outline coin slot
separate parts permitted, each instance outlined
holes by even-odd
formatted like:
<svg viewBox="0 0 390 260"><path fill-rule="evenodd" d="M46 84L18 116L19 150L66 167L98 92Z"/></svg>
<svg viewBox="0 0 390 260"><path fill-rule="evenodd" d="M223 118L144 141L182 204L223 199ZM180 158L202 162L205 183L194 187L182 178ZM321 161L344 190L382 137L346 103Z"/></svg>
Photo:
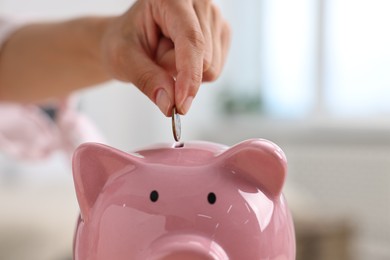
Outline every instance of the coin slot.
<svg viewBox="0 0 390 260"><path fill-rule="evenodd" d="M184 143L182 142L176 142L173 147L174 148L183 148L184 147Z"/></svg>

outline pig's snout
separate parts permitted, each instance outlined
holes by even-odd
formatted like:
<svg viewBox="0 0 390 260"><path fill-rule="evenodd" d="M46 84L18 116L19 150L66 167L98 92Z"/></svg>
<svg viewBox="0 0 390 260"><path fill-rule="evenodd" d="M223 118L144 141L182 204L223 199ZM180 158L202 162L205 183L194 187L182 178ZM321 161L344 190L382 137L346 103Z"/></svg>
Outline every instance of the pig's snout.
<svg viewBox="0 0 390 260"><path fill-rule="evenodd" d="M156 240L151 249L151 257L147 259L160 260L227 260L229 259L222 247L214 241L204 237L195 235L172 235L170 236L166 236Z"/></svg>

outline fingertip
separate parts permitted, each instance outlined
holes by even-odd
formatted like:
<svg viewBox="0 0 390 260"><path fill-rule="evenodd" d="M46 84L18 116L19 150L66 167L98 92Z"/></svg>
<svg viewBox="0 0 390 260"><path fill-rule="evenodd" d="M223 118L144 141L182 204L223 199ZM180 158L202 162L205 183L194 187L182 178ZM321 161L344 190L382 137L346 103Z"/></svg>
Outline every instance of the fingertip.
<svg viewBox="0 0 390 260"><path fill-rule="evenodd" d="M190 96L186 98L181 107L181 112L182 110L183 115L187 114L187 113L189 110L191 106L193 101L193 97L191 96Z"/></svg>
<svg viewBox="0 0 390 260"><path fill-rule="evenodd" d="M156 93L156 104L160 110L164 115L168 117L171 109L172 107L172 103L170 98L166 90L162 88L160 89L158 89Z"/></svg>
<svg viewBox="0 0 390 260"><path fill-rule="evenodd" d="M210 82L215 81L218 77L220 73L220 70L216 70L215 66L210 66L207 71L204 72L203 77L203 82Z"/></svg>
<svg viewBox="0 0 390 260"><path fill-rule="evenodd" d="M202 75L196 75L198 74L193 72L191 73L180 73L177 78L175 86L175 103L179 113L185 115L189 110L191 106L193 100L197 93L201 83L202 79Z"/></svg>
<svg viewBox="0 0 390 260"><path fill-rule="evenodd" d="M212 62L212 55L211 51L206 51L204 56L203 63L203 72L205 72L209 70L211 66Z"/></svg>

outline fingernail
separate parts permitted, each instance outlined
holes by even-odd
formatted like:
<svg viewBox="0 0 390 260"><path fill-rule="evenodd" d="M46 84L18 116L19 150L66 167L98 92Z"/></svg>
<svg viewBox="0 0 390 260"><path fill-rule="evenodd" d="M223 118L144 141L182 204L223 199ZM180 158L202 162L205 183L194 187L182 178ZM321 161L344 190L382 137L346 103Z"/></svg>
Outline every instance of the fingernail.
<svg viewBox="0 0 390 260"><path fill-rule="evenodd" d="M167 115L167 113L170 107L171 102L170 101L169 97L167 93L164 89L159 89L161 90L158 90L156 98L156 103L159 108L163 114Z"/></svg>
<svg viewBox="0 0 390 260"><path fill-rule="evenodd" d="M186 114L188 111L192 103L193 99L193 97L189 96L191 97L187 97L182 106L182 110L183 114Z"/></svg>

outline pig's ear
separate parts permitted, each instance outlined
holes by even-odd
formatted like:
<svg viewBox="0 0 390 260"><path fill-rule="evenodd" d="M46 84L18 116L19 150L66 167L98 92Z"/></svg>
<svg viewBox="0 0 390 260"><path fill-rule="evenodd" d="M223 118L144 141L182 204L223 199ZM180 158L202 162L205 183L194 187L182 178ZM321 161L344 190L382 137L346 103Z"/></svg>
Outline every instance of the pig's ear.
<svg viewBox="0 0 390 260"><path fill-rule="evenodd" d="M278 196L281 192L286 178L287 164L286 158L282 150L278 146L271 142L263 139L251 139L238 144L230 148L219 156L221 157L223 166L238 174L242 175L246 179L254 184L269 196Z"/></svg>
<svg viewBox="0 0 390 260"><path fill-rule="evenodd" d="M79 203L82 218L84 221L88 221L91 208L92 208L97 198L110 176L121 174L121 173L130 171L135 168L135 165L140 158L138 158L102 144L92 143L85 143L78 147L74 153L72 162L73 174L77 198Z"/></svg>

